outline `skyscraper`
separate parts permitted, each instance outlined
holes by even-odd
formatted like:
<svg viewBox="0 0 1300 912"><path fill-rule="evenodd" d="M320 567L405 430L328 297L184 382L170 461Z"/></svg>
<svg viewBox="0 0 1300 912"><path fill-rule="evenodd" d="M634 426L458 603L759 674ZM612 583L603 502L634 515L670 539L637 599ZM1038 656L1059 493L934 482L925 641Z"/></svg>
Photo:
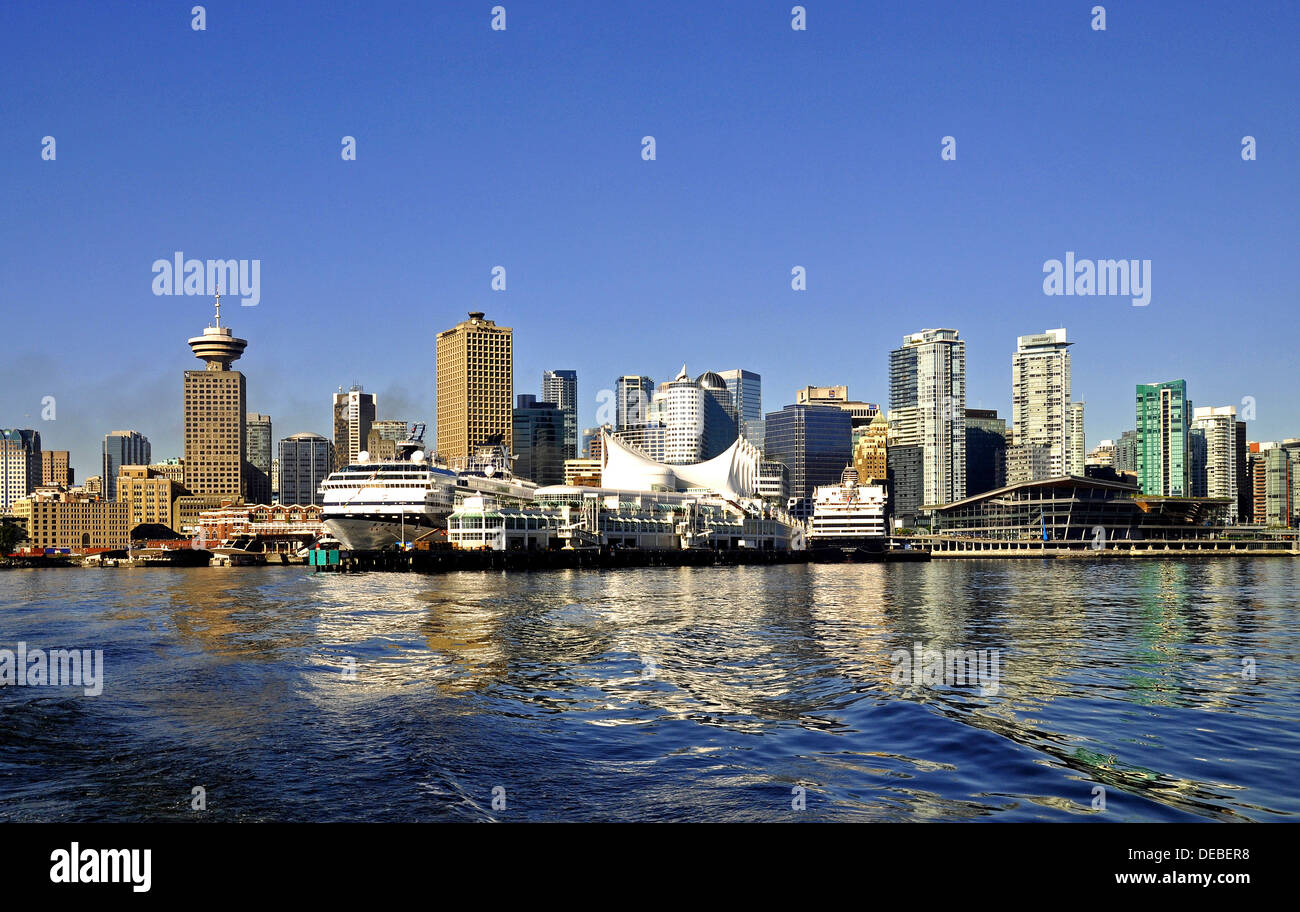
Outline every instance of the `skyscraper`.
<svg viewBox="0 0 1300 912"><path fill-rule="evenodd" d="M1002 487L1006 482L1006 420L998 417L996 410L967 409L965 413L967 470L966 475L968 497Z"/></svg>
<svg viewBox="0 0 1300 912"><path fill-rule="evenodd" d="M742 369L732 369L718 372L729 390L738 422L738 433L756 446L762 448L764 440L761 386L761 377L758 373Z"/></svg>
<svg viewBox="0 0 1300 912"><path fill-rule="evenodd" d="M539 401L535 395L519 393L512 417L514 450L517 455L513 469L516 475L533 481L542 486L564 484L565 415L555 402Z"/></svg>
<svg viewBox="0 0 1300 912"><path fill-rule="evenodd" d="M702 459L709 459L720 454L733 444L739 435L739 418L734 401L724 379L718 373L709 371L701 374L696 380L704 394L704 417Z"/></svg>
<svg viewBox="0 0 1300 912"><path fill-rule="evenodd" d="M41 464L41 485L58 485L70 487L74 484L74 472L70 465L70 452L65 450L42 450L40 454Z"/></svg>
<svg viewBox="0 0 1300 912"><path fill-rule="evenodd" d="M1248 455L1247 426L1246 421L1238 420L1235 425L1235 458L1237 465L1238 523L1250 523L1253 519L1253 490Z"/></svg>
<svg viewBox="0 0 1300 912"><path fill-rule="evenodd" d="M14 502L28 496L37 485L42 484L41 445L39 432L31 429L0 429L0 512L8 513Z"/></svg>
<svg viewBox="0 0 1300 912"><path fill-rule="evenodd" d="M256 503L270 503L272 499L271 465L274 457L273 450L272 424L270 416L251 412L245 417L245 441L246 455L244 493L247 500Z"/></svg>
<svg viewBox="0 0 1300 912"><path fill-rule="evenodd" d="M1142 494L1185 497L1190 495L1188 450L1189 446L1188 435L1193 404L1187 399L1185 380L1180 380L1151 384L1139 384L1136 389L1137 423L1137 475Z"/></svg>
<svg viewBox="0 0 1300 912"><path fill-rule="evenodd" d="M671 464L689 464L701 461L705 453L705 393L699 383L689 377L683 364L682 370L673 381L664 384L655 397L661 403L665 429L665 441L664 462Z"/></svg>
<svg viewBox="0 0 1300 912"><path fill-rule="evenodd" d="M852 419L849 413L833 406L792 404L766 415L764 451L768 460L783 463L789 471L789 493L791 498L801 501L806 509L810 505L814 487L837 484L846 465L852 461Z"/></svg>
<svg viewBox="0 0 1300 912"><path fill-rule="evenodd" d="M1013 421L1016 445L1046 446L1049 450L1047 476L1083 475L1086 456L1083 429L1083 404L1071 402L1071 358L1066 330L1062 328L1018 337L1017 350L1013 356Z"/></svg>
<svg viewBox="0 0 1300 912"><path fill-rule="evenodd" d="M649 407L656 388L651 377L641 375L623 375L616 380L615 401L616 410L615 421L615 431L644 425L648 419Z"/></svg>
<svg viewBox="0 0 1300 912"><path fill-rule="evenodd" d="M927 329L905 336L902 347L891 352L889 420L893 446L919 446L921 450L921 496L923 505L939 505L962 499L966 496L965 412L966 408L965 365L965 346L955 329Z"/></svg>
<svg viewBox="0 0 1300 912"><path fill-rule="evenodd" d="M251 413L246 416L246 445L247 461L253 466L269 476L273 457L273 440L271 416L257 413Z"/></svg>
<svg viewBox="0 0 1300 912"><path fill-rule="evenodd" d="M354 385L346 392L341 390L333 395L334 458L336 470L355 464L359 453L366 448L368 436L376 415L376 400L374 394L364 392L362 388ZM282 479L284 469L282 464Z"/></svg>
<svg viewBox="0 0 1300 912"><path fill-rule="evenodd" d="M220 326L220 299L218 295L215 324L205 328L200 336L190 338L188 342L195 356L206 363L204 369L186 371L184 381L184 486L195 496L242 498L245 490L246 434L246 384L244 375L231 367L247 347L247 341L234 337L229 327ZM106 468L103 482L106 490L111 491L112 479ZM138 464L149 464L146 457Z"/></svg>
<svg viewBox="0 0 1300 912"><path fill-rule="evenodd" d="M1120 438L1114 442L1112 466L1117 473L1130 473L1135 475L1138 471L1138 435L1136 430L1127 430L1122 433Z"/></svg>
<svg viewBox="0 0 1300 912"><path fill-rule="evenodd" d="M543 372L541 401L555 403L562 413L564 420L564 429L563 450L565 459L576 458L578 449L577 404L577 372L573 370L548 370Z"/></svg>
<svg viewBox="0 0 1300 912"><path fill-rule="evenodd" d="M1084 417L1085 403L1081 401L1068 403L1066 411L1066 445L1065 472L1070 475L1084 476L1087 455Z"/></svg>
<svg viewBox="0 0 1300 912"><path fill-rule="evenodd" d="M138 465L147 466L151 461L151 445L147 438L135 431L129 430L112 431L105 437L102 444L102 476L104 488L104 499L113 501L117 499L117 476L124 465Z"/></svg>
<svg viewBox="0 0 1300 912"><path fill-rule="evenodd" d="M888 476L887 450L888 446L888 422L885 415L878 412L869 424L852 428L853 453L853 462L862 484L878 484L886 481Z"/></svg>
<svg viewBox="0 0 1300 912"><path fill-rule="evenodd" d="M323 499L320 493L320 486L330 472L334 463L334 448L326 438L313 433L299 433L283 439L279 443L279 499L281 504L292 505L322 504Z"/></svg>
<svg viewBox="0 0 1300 912"><path fill-rule="evenodd" d="M1193 410L1192 430L1201 432L1205 443L1205 460L1203 468L1205 487L1202 496L1231 499L1232 503L1229 520L1236 521L1239 513L1238 425L1235 406L1197 408Z"/></svg>
<svg viewBox="0 0 1300 912"><path fill-rule="evenodd" d="M796 391L795 404L814 404L835 406L849 412L853 419L853 426L857 428L869 425L879 412L879 404L861 401L849 400L847 384L837 386L808 386Z"/></svg>
<svg viewBox="0 0 1300 912"><path fill-rule="evenodd" d="M436 336L436 444L438 452L447 460L462 459L471 455L477 447L498 437L508 450L512 448L513 330L485 319L483 312L469 312L469 319Z"/></svg>

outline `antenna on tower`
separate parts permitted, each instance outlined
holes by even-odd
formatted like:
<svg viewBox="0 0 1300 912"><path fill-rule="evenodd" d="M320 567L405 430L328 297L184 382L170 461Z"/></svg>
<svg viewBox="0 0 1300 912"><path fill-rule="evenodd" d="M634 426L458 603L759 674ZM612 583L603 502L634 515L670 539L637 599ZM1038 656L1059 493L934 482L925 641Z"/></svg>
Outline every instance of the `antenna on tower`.
<svg viewBox="0 0 1300 912"><path fill-rule="evenodd" d="M216 295L216 327L220 329L220 307L221 289L219 284Z"/></svg>

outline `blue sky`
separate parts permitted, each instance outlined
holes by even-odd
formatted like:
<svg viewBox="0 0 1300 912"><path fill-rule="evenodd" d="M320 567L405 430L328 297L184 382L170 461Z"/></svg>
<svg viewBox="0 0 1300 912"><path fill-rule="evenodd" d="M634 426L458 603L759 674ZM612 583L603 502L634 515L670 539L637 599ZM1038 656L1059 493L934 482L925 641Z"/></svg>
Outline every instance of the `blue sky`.
<svg viewBox="0 0 1300 912"><path fill-rule="evenodd" d="M1074 345L1074 396L1087 402L1088 445L1133 426L1134 384L1183 377L1197 405L1257 403L1250 439L1300 436L1295 389L1300 172L1297 162L1300 8L1294 2L1107 2L1107 31L1092 31L1088 2L807 3L807 31L790 29L790 2L505 3L507 30L489 28L491 3L384 3L206 3L206 31L191 30L190 4L7 3L0 7L0 246L4 259L0 426L36 426L47 448L70 449L80 478L96 472L101 435L125 427L147 434L158 458L181 454L182 371L198 366L184 342L211 319L209 299L152 294L152 262L173 255L261 260L261 303L222 312L244 339L249 410L271 413L277 438L305 430L329 433L329 394L355 381L378 394L380 416L432 421L434 335L475 309L516 330L516 392L537 392L543 368L577 369L583 426L594 423L598 395L619 373L671 374L743 367L763 374L765 410L781 408L803 384L848 384L853 397L886 402L888 353L908 331L955 326L968 344L968 405L1010 414L1010 363L1016 336L1065 325ZM1153 295L1145 309L1122 297L1045 297L1042 264L1070 250L1082 258L1151 259ZM507 291L489 290L494 265L507 267ZM357 161L340 159L342 136L357 137ZM790 290L792 266L807 268L807 291ZM941 137L956 137L957 161L940 160ZM1257 138L1258 160L1241 160L1244 135ZM41 397L55 396L56 420L41 421ZM657 160L641 160L642 136L655 136ZM56 138L56 160L41 160L42 137Z"/></svg>

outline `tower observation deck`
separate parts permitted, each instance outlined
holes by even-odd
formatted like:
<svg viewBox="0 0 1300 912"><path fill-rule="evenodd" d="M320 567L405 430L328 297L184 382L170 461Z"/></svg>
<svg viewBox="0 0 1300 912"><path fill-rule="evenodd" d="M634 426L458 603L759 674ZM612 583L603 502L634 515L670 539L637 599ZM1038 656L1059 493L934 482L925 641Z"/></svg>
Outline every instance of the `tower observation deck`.
<svg viewBox="0 0 1300 912"><path fill-rule="evenodd" d="M217 296L215 325L204 328L202 335L188 339L188 343L196 357L206 362L206 370L213 371L230 370L231 364L240 357L247 345L247 340L234 337L229 327L221 327L220 322L220 293Z"/></svg>

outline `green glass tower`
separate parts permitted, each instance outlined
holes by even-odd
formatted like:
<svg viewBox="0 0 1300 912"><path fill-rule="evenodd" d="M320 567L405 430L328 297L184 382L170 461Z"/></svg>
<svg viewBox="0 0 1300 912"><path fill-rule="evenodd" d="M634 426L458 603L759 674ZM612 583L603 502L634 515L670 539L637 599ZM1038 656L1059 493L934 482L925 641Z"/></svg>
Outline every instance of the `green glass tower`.
<svg viewBox="0 0 1300 912"><path fill-rule="evenodd" d="M1183 497L1191 496L1189 465L1189 430L1192 414L1192 403L1187 399L1185 380L1136 385L1137 422L1137 475L1142 494Z"/></svg>

